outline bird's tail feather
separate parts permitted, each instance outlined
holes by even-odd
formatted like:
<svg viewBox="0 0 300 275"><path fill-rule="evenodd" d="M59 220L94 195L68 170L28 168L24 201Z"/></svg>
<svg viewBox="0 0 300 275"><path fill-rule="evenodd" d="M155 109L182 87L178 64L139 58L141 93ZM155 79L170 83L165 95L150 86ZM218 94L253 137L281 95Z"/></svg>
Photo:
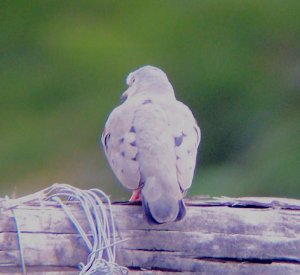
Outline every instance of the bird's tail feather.
<svg viewBox="0 0 300 275"><path fill-rule="evenodd" d="M183 200L180 200L179 203L179 211L176 221L180 221L181 220L185 217L186 213L186 207Z"/></svg>
<svg viewBox="0 0 300 275"><path fill-rule="evenodd" d="M144 211L147 218L150 223L155 223L160 224L174 221L178 221L184 218L186 213L186 209L183 200L178 198L172 194L162 192L156 189L156 184L152 181L156 181L156 179L150 178L151 183L147 186L147 180L144 187L142 190L142 199Z"/></svg>

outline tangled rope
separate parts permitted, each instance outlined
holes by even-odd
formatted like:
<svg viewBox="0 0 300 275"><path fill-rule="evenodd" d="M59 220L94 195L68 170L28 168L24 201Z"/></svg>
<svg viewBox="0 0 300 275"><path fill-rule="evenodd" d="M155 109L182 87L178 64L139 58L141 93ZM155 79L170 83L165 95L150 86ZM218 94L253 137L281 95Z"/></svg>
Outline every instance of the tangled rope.
<svg viewBox="0 0 300 275"><path fill-rule="evenodd" d="M58 203L71 221L82 238L86 246L90 252L86 263L79 263L80 275L105 274L120 275L129 273L126 267L120 266L115 262L116 252L115 246L117 245L115 234L115 226L111 206L111 202L108 196L102 191L98 189L82 190L66 184L55 184L47 188L36 193L12 201L19 204L17 205L38 202L42 204L46 201L54 201ZM73 214L67 202L79 202L79 203L85 214L89 226L89 233L86 232ZM23 253L21 233L18 223L17 217L15 214L21 259L22 273L26 275L26 268Z"/></svg>

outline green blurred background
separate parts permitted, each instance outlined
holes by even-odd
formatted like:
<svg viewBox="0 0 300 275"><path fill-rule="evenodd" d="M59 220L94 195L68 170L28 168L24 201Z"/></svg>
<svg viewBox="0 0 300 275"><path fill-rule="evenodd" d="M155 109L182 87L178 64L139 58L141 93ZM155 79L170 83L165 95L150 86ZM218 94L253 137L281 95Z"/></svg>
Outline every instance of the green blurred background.
<svg viewBox="0 0 300 275"><path fill-rule="evenodd" d="M189 195L260 196L300 197L300 1L174 1L27 1L2 1L0 8L0 196L14 194L18 196L36 191L57 182L63 182L83 188L97 187L112 195L113 200L128 198L129 194L118 184L109 167L98 143L99 137L108 114L118 104L121 93L126 89L125 78L129 72L145 64L155 65L165 70L176 91L177 97L191 107L202 129L202 142L193 186Z"/></svg>

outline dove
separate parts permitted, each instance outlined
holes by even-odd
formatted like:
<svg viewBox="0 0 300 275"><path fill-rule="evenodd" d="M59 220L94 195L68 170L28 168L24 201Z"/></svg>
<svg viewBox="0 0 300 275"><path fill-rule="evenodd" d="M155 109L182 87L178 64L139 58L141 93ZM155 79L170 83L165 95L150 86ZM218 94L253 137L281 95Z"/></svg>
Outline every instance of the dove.
<svg viewBox="0 0 300 275"><path fill-rule="evenodd" d="M141 201L147 218L150 223L161 224L181 220L186 215L186 209L183 198L192 183L195 168L197 152L201 137L200 129L190 109L176 98L173 88L166 75L161 69L148 65L135 70L128 75L126 81L128 88L121 96L121 104L112 111L108 118L103 131L101 139L105 154L112 169L118 179L125 187L133 192L130 201Z"/></svg>

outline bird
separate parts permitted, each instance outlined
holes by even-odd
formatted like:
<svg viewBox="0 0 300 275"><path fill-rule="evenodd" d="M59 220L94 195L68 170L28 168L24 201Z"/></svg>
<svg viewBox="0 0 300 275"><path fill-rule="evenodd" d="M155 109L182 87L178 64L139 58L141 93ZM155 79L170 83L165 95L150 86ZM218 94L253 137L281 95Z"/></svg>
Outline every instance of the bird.
<svg viewBox="0 0 300 275"><path fill-rule="evenodd" d="M172 86L165 72L154 66L146 65L132 72L127 76L126 81L128 88L121 96L121 104L110 113L102 133L101 139L104 151L112 170L122 185L133 192L130 201L142 201L145 215L149 223L162 224L182 220L187 212L183 199L192 182L196 163L197 151L201 138L200 129L192 112L185 104L177 100Z"/></svg>

